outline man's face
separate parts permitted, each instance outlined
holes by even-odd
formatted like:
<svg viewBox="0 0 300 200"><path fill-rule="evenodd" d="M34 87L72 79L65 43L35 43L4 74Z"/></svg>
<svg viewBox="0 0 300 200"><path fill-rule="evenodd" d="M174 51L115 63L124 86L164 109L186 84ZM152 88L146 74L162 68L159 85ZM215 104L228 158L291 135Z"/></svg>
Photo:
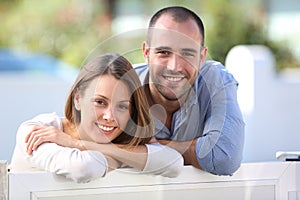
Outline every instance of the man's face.
<svg viewBox="0 0 300 200"><path fill-rule="evenodd" d="M181 97L185 97L191 87L194 83L201 65L205 58L206 49L202 50L201 45L202 38L197 24L191 19L181 23L176 22L169 16L161 16L156 23L151 33L151 39L150 44L144 43L143 50L145 58L150 68L150 83L154 83L154 88L150 88L151 92L159 93L163 98L169 101L180 99Z"/></svg>

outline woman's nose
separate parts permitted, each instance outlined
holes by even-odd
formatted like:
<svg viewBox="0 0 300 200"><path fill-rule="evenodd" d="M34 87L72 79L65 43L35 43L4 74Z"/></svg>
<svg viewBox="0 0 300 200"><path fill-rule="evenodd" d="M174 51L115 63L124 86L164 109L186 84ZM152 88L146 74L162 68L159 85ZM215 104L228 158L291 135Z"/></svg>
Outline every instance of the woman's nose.
<svg viewBox="0 0 300 200"><path fill-rule="evenodd" d="M110 122L110 121L114 121L114 117L112 108L109 107L105 109L103 115L103 119L104 119Z"/></svg>

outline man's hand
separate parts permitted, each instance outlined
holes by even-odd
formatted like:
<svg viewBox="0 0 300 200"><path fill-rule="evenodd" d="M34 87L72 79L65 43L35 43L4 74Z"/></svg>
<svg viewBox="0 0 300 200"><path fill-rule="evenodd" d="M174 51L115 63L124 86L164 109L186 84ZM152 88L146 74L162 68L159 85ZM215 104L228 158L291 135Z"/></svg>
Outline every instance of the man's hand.
<svg viewBox="0 0 300 200"><path fill-rule="evenodd" d="M191 141L187 141L181 142L169 140L158 140L159 143L165 145L166 145L176 150L180 153L181 153L184 159L184 164L187 165L192 165L197 168L202 169L197 160L196 156L196 152L195 148L197 140L197 138Z"/></svg>

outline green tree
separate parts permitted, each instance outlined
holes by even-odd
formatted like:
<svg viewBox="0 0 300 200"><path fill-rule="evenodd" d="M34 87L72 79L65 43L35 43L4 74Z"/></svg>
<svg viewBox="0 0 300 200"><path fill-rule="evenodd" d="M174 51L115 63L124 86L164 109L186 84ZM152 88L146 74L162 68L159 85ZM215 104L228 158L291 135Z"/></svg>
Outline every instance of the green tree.
<svg viewBox="0 0 300 200"><path fill-rule="evenodd" d="M204 6L209 16L209 21L210 23L207 28L207 45L209 48L209 57L224 63L227 55L231 48L237 45L244 44L248 45L255 44L260 44L268 46L274 54L276 62L276 70L279 71L285 68L291 68L300 67L300 65L295 58L290 48L283 42L272 41L268 38L266 28L266 19L264 9L261 4L248 6L248 5L241 6L240 2L236 0L212 0L210 1L204 1Z"/></svg>

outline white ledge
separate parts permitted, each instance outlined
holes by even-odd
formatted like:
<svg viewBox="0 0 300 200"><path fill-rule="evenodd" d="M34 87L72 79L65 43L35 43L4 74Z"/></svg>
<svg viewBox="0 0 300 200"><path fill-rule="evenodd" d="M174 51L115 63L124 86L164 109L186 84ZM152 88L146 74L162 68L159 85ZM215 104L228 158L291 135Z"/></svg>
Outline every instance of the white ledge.
<svg viewBox="0 0 300 200"><path fill-rule="evenodd" d="M153 200L160 199L198 199L205 196L205 200L210 199L248 199L256 199L295 200L300 190L300 167L298 162L269 162L265 163L244 163L236 173L232 176L221 176L213 175L190 166L185 166L183 172L176 178L168 178L160 176L144 175L130 169L119 169L108 173L106 177L87 183L76 183L59 176L46 172L14 173L8 172L9 183L8 188L10 200L31 199L97 199L101 198L118 199L141 199L145 200L149 199Z"/></svg>

